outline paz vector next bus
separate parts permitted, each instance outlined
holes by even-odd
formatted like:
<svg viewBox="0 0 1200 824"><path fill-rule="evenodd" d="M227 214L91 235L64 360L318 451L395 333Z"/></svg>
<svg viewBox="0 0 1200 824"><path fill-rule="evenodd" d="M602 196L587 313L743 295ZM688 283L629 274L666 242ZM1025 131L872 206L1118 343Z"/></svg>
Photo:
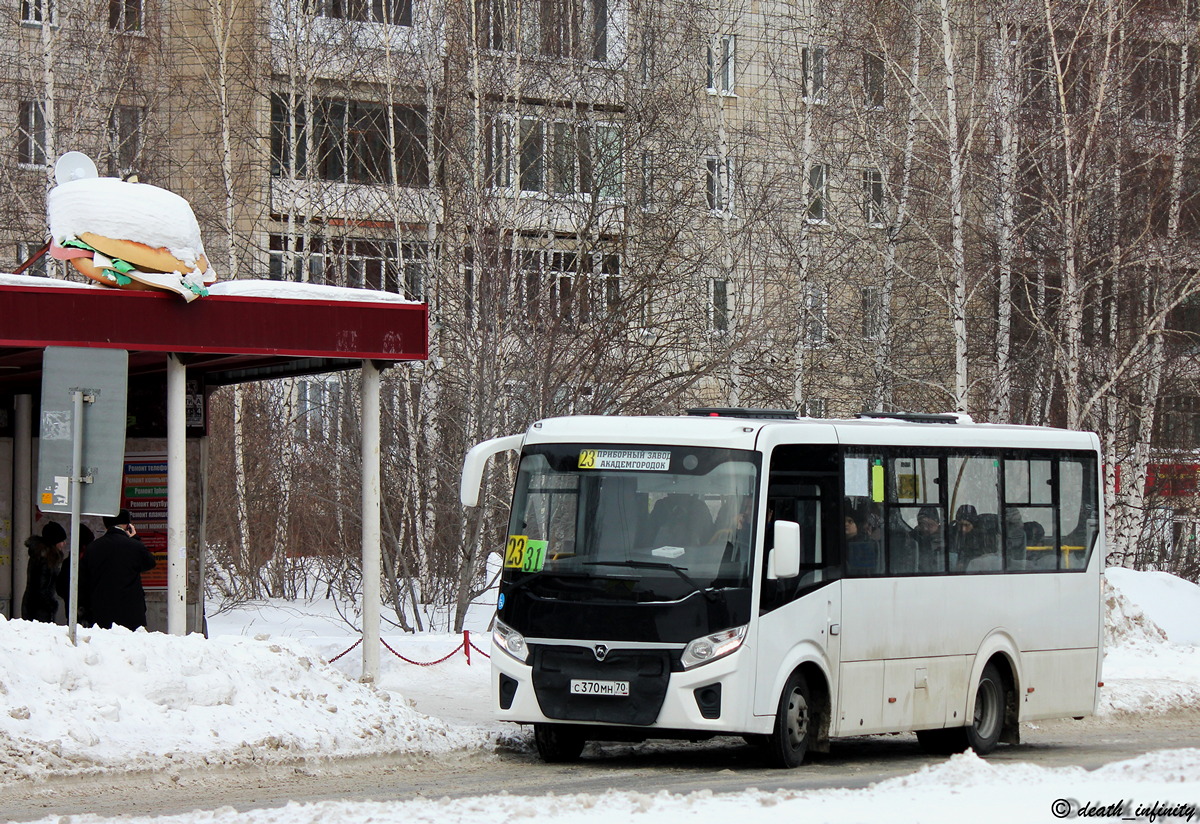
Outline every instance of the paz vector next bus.
<svg viewBox="0 0 1200 824"><path fill-rule="evenodd" d="M520 450L492 644L492 693L498 719L534 725L537 752L548 762L578 759L586 741L738 735L762 746L774 764L792 768L839 736L912 731L930 752L992 751L999 742L1017 743L1020 721L1092 715L1097 700L1102 652L1101 567L1104 558L1099 443L1093 433L1023 426L977 424L953 415L869 415L856 420L797 419L793 412L708 408L677 417L580 416L538 420L526 433L480 443L464 459L462 503L476 506L485 463L499 451Z"/></svg>

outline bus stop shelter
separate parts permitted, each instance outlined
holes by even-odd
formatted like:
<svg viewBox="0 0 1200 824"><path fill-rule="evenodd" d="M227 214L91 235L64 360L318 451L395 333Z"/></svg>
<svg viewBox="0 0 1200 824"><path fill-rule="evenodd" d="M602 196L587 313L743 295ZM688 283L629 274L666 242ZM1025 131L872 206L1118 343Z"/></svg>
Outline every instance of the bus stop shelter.
<svg viewBox="0 0 1200 824"><path fill-rule="evenodd" d="M362 527L364 587L364 676L378 670L380 535L380 371L393 362L428 358L428 307L386 292L270 281L231 281L215 284L209 296L187 303L169 292L127 291L30 276L0 275L0 410L9 410L13 445L11 467L13 496L10 559L16 559L18 540L31 533L35 479L31 460L35 405L40 397L43 352L47 346L112 348L129 351L129 379L160 385L166 405L167 479L167 631L176 635L186 633L186 384L201 382L203 388L361 368Z"/></svg>

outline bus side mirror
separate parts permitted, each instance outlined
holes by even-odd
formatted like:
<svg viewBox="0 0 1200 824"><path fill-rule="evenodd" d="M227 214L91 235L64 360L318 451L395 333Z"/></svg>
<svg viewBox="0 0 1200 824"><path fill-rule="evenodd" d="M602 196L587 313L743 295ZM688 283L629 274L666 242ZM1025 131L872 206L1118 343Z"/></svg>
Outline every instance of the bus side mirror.
<svg viewBox="0 0 1200 824"><path fill-rule="evenodd" d="M465 457L460 483L460 502L467 507L477 507L484 470L490 458L500 452L517 450L521 448L525 435L519 434L489 440L478 444L469 450Z"/></svg>
<svg viewBox="0 0 1200 824"><path fill-rule="evenodd" d="M789 521L775 521L774 526L774 547L768 559L769 566L768 579L789 579L799 576L801 557L801 547L800 524Z"/></svg>

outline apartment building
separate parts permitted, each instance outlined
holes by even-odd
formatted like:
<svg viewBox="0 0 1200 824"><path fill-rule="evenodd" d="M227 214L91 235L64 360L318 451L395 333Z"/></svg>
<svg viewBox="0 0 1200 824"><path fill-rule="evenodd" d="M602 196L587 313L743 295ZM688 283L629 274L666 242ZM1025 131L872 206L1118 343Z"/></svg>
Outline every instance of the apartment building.
<svg viewBox="0 0 1200 824"><path fill-rule="evenodd" d="M981 418L1090 427L1109 434L1113 461L1149 465L1152 447L1178 448L1170 425L1195 396L1193 354L1195 275L1195 11L1190 0L1117 0L1100 8L1068 1L1039 7L960 4L721 2L642 3L635 0L310 0L75 3L21 0L4 43L12 153L2 177L8 193L2 241L14 266L39 243L46 162L65 149L88 150L110 174L133 174L188 195L202 221L210 258L224 276L272 278L387 289L431 304L431 368L405 371L407 422L437 432L443 450L562 412L674 411L691 402L793 407L815 415L851 414L865 407L969 411Z"/></svg>

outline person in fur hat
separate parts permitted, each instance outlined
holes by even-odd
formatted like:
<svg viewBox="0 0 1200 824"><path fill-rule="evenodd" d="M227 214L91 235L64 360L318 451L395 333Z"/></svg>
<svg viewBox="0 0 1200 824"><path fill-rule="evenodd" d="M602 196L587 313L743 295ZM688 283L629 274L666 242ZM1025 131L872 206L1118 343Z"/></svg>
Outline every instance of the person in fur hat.
<svg viewBox="0 0 1200 824"><path fill-rule="evenodd" d="M56 592L56 583L66 552L66 530L59 524L49 520L43 528L41 534L32 536L25 541L29 554L26 586L21 605L21 615L22 619L54 623L59 604Z"/></svg>

